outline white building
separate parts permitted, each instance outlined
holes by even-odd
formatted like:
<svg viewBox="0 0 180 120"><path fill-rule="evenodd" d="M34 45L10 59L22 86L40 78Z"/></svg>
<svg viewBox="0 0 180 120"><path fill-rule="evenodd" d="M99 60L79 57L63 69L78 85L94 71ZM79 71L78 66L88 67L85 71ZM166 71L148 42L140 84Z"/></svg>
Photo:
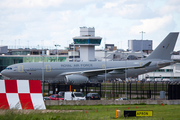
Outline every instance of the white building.
<svg viewBox="0 0 180 120"><path fill-rule="evenodd" d="M95 28L80 27L80 36L74 37L73 38L74 43L75 45L79 45L80 47L80 60L83 61L94 61L95 59L95 46L99 46L101 44L101 40L102 38L98 36L95 36Z"/></svg>

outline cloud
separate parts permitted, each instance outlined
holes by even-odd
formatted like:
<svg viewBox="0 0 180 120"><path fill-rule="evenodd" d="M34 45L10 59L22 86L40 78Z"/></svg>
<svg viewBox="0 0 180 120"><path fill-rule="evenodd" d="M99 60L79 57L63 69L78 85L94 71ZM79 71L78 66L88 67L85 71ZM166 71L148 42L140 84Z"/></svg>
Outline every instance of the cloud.
<svg viewBox="0 0 180 120"><path fill-rule="evenodd" d="M102 7L106 9L116 8L118 5L120 1L118 2L110 2L104 3L106 4ZM122 0L121 3L125 2Z"/></svg>
<svg viewBox="0 0 180 120"><path fill-rule="evenodd" d="M170 0L166 2L164 6L160 7L157 11L160 15L164 15L177 13L180 14L180 1L178 0Z"/></svg>
<svg viewBox="0 0 180 120"><path fill-rule="evenodd" d="M2 2L1 3L0 7L3 8L8 8L12 9L16 8L20 9L18 8L45 8L51 6L56 7L64 1L65 0L5 0Z"/></svg>
<svg viewBox="0 0 180 120"><path fill-rule="evenodd" d="M169 15L167 16L154 18L150 19L140 20L141 24L132 26L130 30L132 34L133 33L134 34L139 33L136 31L142 31L142 30L147 32L148 33L154 32L160 29L165 28L170 24L172 23L173 19L171 15Z"/></svg>
<svg viewBox="0 0 180 120"><path fill-rule="evenodd" d="M83 22L83 17L78 12L68 11L56 11L52 12L42 11L37 11L31 10L33 11L20 12L20 11L6 15L0 18L0 29L1 39L4 39L4 44L9 45L10 45L14 44L14 40L16 39L20 39L21 41L21 45L23 44L27 45L27 40L29 40L29 44L36 46L37 44L41 44L41 40L44 39L44 43L49 43L45 45L49 45L53 46L53 40L57 43L63 43L64 40L72 40L72 37L78 34L79 36L79 26L82 26ZM78 29L76 30L76 34L72 32L73 27L74 28ZM63 47L68 43L65 43L65 45L62 45Z"/></svg>
<svg viewBox="0 0 180 120"><path fill-rule="evenodd" d="M132 4L130 5L126 5L117 11L117 15L118 14L125 18L132 19L142 19L149 18L153 16L152 11L146 6L142 4Z"/></svg>
<svg viewBox="0 0 180 120"><path fill-rule="evenodd" d="M7 45L13 45L16 40L20 39L22 45L27 45L27 41L29 41L29 44L33 46L41 45L41 40L44 40L44 45L49 46L54 46L53 43L61 44L62 48L67 45L67 42L71 43L73 37L79 35L79 27L84 26L91 27L95 27L96 35L106 38L106 40L112 43L117 44L117 42L121 40L124 48L127 48L127 40L133 38L140 38L139 32L143 30L146 32L146 36L151 35L154 40L159 36L153 35L160 30L159 34L163 36L168 32L174 30L174 26L176 25L176 30L179 30L179 19L177 19L179 15L177 11L180 9L179 2L174 0L172 1L163 2L164 6L160 4L162 2L155 2L155 0L150 1L148 0L115 0L111 1L107 0L45 0L0 0L0 34L1 38L4 42L3 43ZM159 5L155 7L152 6L158 3ZM176 17L173 15L176 14Z"/></svg>
<svg viewBox="0 0 180 120"><path fill-rule="evenodd" d="M107 15L121 16L122 18L129 19L145 19L150 18L156 16L156 13L152 11L150 7L149 8L148 4L143 4L147 2L146 1L141 2L138 0L123 0L121 1L113 2L109 2L105 4L103 8L104 8L105 12L109 14Z"/></svg>
<svg viewBox="0 0 180 120"><path fill-rule="evenodd" d="M180 1L178 0L170 0L166 3L170 5L176 5L174 6L179 5L180 5Z"/></svg>

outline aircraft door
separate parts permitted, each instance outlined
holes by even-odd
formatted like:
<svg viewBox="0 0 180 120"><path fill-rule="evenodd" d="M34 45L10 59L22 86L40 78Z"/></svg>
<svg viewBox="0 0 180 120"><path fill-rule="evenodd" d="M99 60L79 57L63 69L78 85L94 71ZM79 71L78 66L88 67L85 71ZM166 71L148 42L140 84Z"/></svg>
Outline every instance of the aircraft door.
<svg viewBox="0 0 180 120"><path fill-rule="evenodd" d="M46 72L51 72L51 66L50 65L46 65Z"/></svg>
<svg viewBox="0 0 180 120"><path fill-rule="evenodd" d="M19 65L18 68L18 72L20 72L20 73L24 72L23 65Z"/></svg>
<svg viewBox="0 0 180 120"><path fill-rule="evenodd" d="M140 66L143 66L144 64L144 62L140 62ZM146 68L141 68L139 69L144 70Z"/></svg>

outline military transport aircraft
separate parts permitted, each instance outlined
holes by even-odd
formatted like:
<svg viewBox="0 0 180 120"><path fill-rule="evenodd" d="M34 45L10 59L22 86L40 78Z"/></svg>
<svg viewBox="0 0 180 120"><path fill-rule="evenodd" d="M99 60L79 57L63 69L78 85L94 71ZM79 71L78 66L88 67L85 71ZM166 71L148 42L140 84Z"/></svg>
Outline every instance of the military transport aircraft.
<svg viewBox="0 0 180 120"><path fill-rule="evenodd" d="M105 78L105 74L107 78L119 78L123 79L126 77L134 77L138 75L153 71L160 68L176 63L176 61L171 60L171 55L173 52L179 33L180 32L172 32L168 34L168 35L158 46L148 57L140 60L120 61L110 61L104 62L106 61L96 62L52 62L30 63L22 63L11 65L5 69L0 73L5 77L11 79L17 79L38 80L42 80L42 74L44 74L44 80L57 80L61 81L62 80L67 84L74 84L85 83L89 80L102 80Z"/></svg>

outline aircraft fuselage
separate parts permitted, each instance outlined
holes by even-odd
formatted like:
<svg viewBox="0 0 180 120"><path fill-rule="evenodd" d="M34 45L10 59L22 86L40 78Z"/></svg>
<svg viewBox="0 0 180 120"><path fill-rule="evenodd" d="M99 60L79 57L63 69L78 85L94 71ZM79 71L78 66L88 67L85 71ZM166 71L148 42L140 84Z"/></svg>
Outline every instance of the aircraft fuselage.
<svg viewBox="0 0 180 120"><path fill-rule="evenodd" d="M134 69L127 69L119 71L116 73L110 72L106 74L107 78L119 78L123 79L126 77L134 77L140 74L141 74L153 71L162 67L157 65L159 64L157 63L164 62L161 60L157 60L141 60L117 61L97 62L56 62L28 63L21 63L8 66L8 68L7 68L1 72L3 75L11 79L24 79L41 80L42 78L42 72L44 72L44 77L45 80L61 80L65 77L63 75L61 76L62 73L71 72L83 71L85 70L104 69L105 71L105 66L107 66L106 69L110 68L114 68L132 66L141 66L150 61L151 61L151 64L148 66L144 68ZM105 75L105 72L97 76L89 77L89 79L104 79ZM169 62L171 61L163 61L165 62ZM43 64L44 66L44 71L43 70ZM6 74L4 74L5 72L6 70Z"/></svg>

